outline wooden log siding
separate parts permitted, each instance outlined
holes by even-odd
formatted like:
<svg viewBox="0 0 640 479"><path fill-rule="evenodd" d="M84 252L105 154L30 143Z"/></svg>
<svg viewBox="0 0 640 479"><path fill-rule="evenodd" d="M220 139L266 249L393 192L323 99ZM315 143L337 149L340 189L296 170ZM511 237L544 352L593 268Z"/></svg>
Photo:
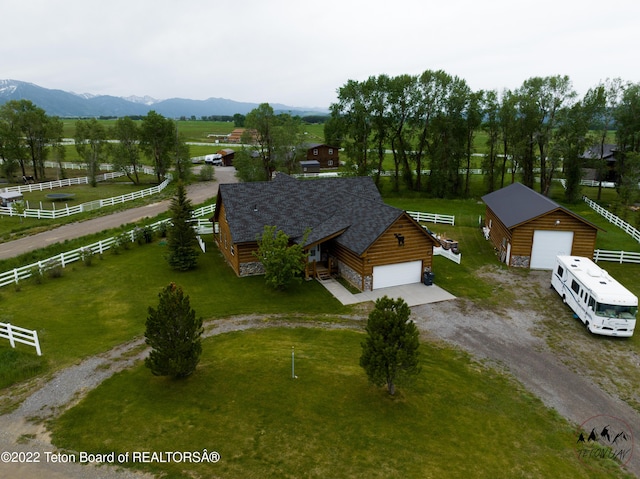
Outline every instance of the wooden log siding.
<svg viewBox="0 0 640 479"><path fill-rule="evenodd" d="M511 252L512 256L531 256L534 232L535 230L558 231L573 231L574 233L571 255L577 256L592 257L595 246L597 231L594 227L575 217L562 210L556 210L513 228L512 247ZM556 225L558 219L560 223Z"/></svg>
<svg viewBox="0 0 640 479"><path fill-rule="evenodd" d="M490 228L489 238L494 247L499 251L500 251L503 244L503 239L506 239L504 244L505 248L507 244L512 242L512 232L508 229L491 209L487 207L485 225Z"/></svg>
<svg viewBox="0 0 640 479"><path fill-rule="evenodd" d="M367 251L364 256L365 258L363 275L372 275L374 266L402 263L412 261L422 260L422 270L432 266L432 254L434 243L427 235L423 233L420 227L416 227L412 219L405 213L385 231ZM396 234L404 236L404 246L400 246Z"/></svg>
<svg viewBox="0 0 640 479"><path fill-rule="evenodd" d="M574 231L574 236L571 254L577 256L592 257L596 241L597 229L563 210L556 210L516 226L509 231L491 209L487 207L485 225L491 222L490 241L497 250L501 250L503 238L506 238L505 249L507 243L511 242L511 256L531 256L534 232L538 230L559 231ZM557 226L556 220L561 221Z"/></svg>
<svg viewBox="0 0 640 479"><path fill-rule="evenodd" d="M226 213L224 205L223 203L220 207L219 216L219 233L214 236L220 250L225 258L237 275L239 275L239 268L238 255L231 255L231 247L233 246L230 229L226 219Z"/></svg>

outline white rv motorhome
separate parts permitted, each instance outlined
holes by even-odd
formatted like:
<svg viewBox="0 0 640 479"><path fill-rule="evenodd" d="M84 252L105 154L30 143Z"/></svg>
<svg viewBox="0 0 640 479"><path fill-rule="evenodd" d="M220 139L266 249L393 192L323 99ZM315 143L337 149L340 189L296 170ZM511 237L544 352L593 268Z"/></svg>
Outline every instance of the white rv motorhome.
<svg viewBox="0 0 640 479"><path fill-rule="evenodd" d="M587 327L590 332L596 334L621 337L631 337L634 331L638 306L638 298L592 261L588 258L572 256L557 256L555 266L552 273L551 285L569 306L575 314Z"/></svg>

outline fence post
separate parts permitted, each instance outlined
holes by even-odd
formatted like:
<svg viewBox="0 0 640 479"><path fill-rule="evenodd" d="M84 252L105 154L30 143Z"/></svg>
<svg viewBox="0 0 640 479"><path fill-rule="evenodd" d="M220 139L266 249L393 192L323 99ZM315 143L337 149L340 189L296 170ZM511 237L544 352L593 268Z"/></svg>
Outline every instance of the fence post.
<svg viewBox="0 0 640 479"><path fill-rule="evenodd" d="M15 348L15 342L13 336L12 327L10 323L6 323L7 326L8 338L12 347Z"/></svg>
<svg viewBox="0 0 640 479"><path fill-rule="evenodd" d="M36 330L33 330L33 333L34 345L36 349L37 355L40 356L42 355L40 346L39 341L38 335Z"/></svg>

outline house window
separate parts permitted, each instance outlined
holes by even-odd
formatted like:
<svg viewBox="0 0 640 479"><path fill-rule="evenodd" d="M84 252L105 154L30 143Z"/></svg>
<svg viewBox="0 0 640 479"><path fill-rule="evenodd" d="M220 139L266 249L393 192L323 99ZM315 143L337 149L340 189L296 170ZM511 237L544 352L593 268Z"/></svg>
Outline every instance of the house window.
<svg viewBox="0 0 640 479"><path fill-rule="evenodd" d="M327 164L329 165L327 166L333 166L333 160L328 160Z"/></svg>
<svg viewBox="0 0 640 479"><path fill-rule="evenodd" d="M232 256L235 256L235 251L234 244L232 244L230 250Z"/></svg>
<svg viewBox="0 0 640 479"><path fill-rule="evenodd" d="M313 150L313 155L317 156L318 154L318 150L319 149L315 148Z"/></svg>
<svg viewBox="0 0 640 479"><path fill-rule="evenodd" d="M331 148L328 149L328 154L331 155L333 155L333 149Z"/></svg>

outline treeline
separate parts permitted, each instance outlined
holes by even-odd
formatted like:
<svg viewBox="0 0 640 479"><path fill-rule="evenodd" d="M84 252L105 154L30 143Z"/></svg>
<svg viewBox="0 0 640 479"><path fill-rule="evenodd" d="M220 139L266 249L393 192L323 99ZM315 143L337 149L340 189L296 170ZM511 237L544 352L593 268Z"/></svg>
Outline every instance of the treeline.
<svg viewBox="0 0 640 479"><path fill-rule="evenodd" d="M486 152L481 159L487 193L517 180L532 188L537 187L546 195L553 179L561 173L566 181L566 200L573 201L579 198L582 167L589 166L602 174L606 168L603 156L607 136L615 129L619 160L616 166L621 194L634 197L640 177L639 159L640 143L640 84L626 83L619 79L603 81L579 99L568 76L533 77L514 90L473 91L464 80L441 71L428 70L420 75L378 76L362 81L350 80L338 90L338 101L331 105L331 118L325 125L325 140L342 148L350 168L356 174L372 174L379 183L386 154L390 149L393 159L394 178L393 189L400 190L400 181L410 190L423 191L436 197L469 196L469 176L476 135L483 132L486 139ZM580 158L586 150L595 146L600 155L588 165Z"/></svg>
<svg viewBox="0 0 640 479"><path fill-rule="evenodd" d="M142 158L146 157L154 167L158 182L163 181L168 171L173 168L175 178L184 179L188 177L191 165L188 145L183 137L178 134L175 122L153 111L136 121L131 117L118 118L110 129L95 118L76 121L74 141L77 152L87 166L90 183L95 186L100 163L112 163L115 171L123 171L135 184L139 183L139 173L142 169ZM19 176L31 177L36 180L45 179L45 162L50 160L58 163L61 176L64 177L63 163L66 151L63 144L63 122L57 117L51 117L29 100L12 100L0 106L0 166L2 175L12 182Z"/></svg>

